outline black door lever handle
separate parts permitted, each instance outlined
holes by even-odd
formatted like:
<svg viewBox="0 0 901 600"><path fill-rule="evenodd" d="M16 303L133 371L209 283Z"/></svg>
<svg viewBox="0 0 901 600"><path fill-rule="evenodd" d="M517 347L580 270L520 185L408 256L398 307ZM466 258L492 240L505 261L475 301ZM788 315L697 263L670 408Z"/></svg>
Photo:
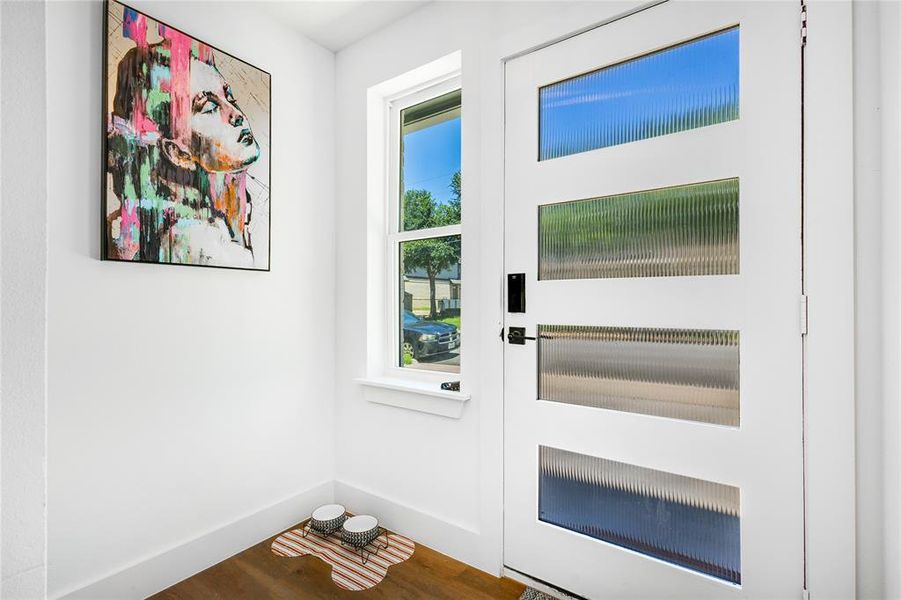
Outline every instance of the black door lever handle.
<svg viewBox="0 0 901 600"><path fill-rule="evenodd" d="M508 343L516 345L525 345L525 340L535 340L535 337L530 337L525 335L525 327L510 327L507 337Z"/></svg>

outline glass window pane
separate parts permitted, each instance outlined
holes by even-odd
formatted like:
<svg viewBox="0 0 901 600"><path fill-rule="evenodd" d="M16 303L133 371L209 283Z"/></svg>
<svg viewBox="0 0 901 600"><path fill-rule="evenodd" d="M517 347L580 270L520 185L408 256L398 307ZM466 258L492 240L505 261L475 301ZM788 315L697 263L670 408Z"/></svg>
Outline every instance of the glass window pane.
<svg viewBox="0 0 901 600"><path fill-rule="evenodd" d="M455 236L408 241L400 243L400 263L401 285L399 366L403 367L454 373L460 372L461 333L461 265L460 260L461 236Z"/></svg>
<svg viewBox="0 0 901 600"><path fill-rule="evenodd" d="M457 224L461 223L461 179L460 175L461 159L461 91L457 90L403 110L401 114L401 184L400 221L402 232Z"/></svg>
<svg viewBox="0 0 901 600"><path fill-rule="evenodd" d="M545 160L739 119L739 27L717 33L543 87L539 90L539 160Z"/></svg>
<svg viewBox="0 0 901 600"><path fill-rule="evenodd" d="M740 548L740 492L735 487L544 446L539 446L539 520L736 584L741 583Z"/></svg>
<svg viewBox="0 0 901 600"><path fill-rule="evenodd" d="M713 275L739 273L739 179L730 179L540 206L539 211L539 280L563 279Z"/></svg>
<svg viewBox="0 0 901 600"><path fill-rule="evenodd" d="M739 426L739 332L734 330L682 330L550 325L539 325L539 398L543 400L731 426Z"/></svg>

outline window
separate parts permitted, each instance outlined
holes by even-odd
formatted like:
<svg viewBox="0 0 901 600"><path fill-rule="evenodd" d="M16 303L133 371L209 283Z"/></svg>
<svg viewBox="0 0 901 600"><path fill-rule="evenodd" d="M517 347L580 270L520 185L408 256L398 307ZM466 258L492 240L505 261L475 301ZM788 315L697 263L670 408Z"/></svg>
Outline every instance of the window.
<svg viewBox="0 0 901 600"><path fill-rule="evenodd" d="M389 337L393 366L397 368L460 374L461 332L461 251L462 247L461 224L461 92L457 78L397 99L391 103L391 155L388 249L390 274L388 304L393 335Z"/></svg>
<svg viewBox="0 0 901 600"><path fill-rule="evenodd" d="M539 160L546 160L739 119L739 30L737 26L710 35L542 87L539 91Z"/></svg>

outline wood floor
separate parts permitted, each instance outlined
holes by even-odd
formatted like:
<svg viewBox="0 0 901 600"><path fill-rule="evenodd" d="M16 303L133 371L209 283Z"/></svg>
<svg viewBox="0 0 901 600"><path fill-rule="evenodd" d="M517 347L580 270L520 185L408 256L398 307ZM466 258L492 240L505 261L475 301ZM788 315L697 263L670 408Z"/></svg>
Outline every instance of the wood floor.
<svg viewBox="0 0 901 600"><path fill-rule="evenodd" d="M153 596L154 600L271 599L350 599L359 600L382 599L400 600L425 599L480 600L484 599L517 600L525 587L509 578L496 578L419 544L410 560L390 567L386 578L372 589L353 592L337 588L330 578L331 568L321 560L313 556L286 558L274 555L269 548L273 537L195 575Z"/></svg>

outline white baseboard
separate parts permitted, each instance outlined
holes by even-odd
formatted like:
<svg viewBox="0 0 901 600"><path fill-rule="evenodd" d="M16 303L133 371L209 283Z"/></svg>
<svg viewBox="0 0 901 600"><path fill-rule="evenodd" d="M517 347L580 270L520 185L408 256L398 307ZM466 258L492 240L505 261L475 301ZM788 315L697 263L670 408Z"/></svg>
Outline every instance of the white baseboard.
<svg viewBox="0 0 901 600"><path fill-rule="evenodd" d="M327 481L300 493L159 554L138 562L110 575L75 590L57 594L56 598L77 599L114 599L119 600L145 598L234 555L272 536L305 519L317 506L332 502L334 495L333 481Z"/></svg>
<svg viewBox="0 0 901 600"><path fill-rule="evenodd" d="M382 525L457 560L494 575L498 575L490 564L483 564L485 551L479 552L482 545L479 532L462 524L454 523L341 481L335 481L335 501L343 504L350 514L375 514Z"/></svg>

